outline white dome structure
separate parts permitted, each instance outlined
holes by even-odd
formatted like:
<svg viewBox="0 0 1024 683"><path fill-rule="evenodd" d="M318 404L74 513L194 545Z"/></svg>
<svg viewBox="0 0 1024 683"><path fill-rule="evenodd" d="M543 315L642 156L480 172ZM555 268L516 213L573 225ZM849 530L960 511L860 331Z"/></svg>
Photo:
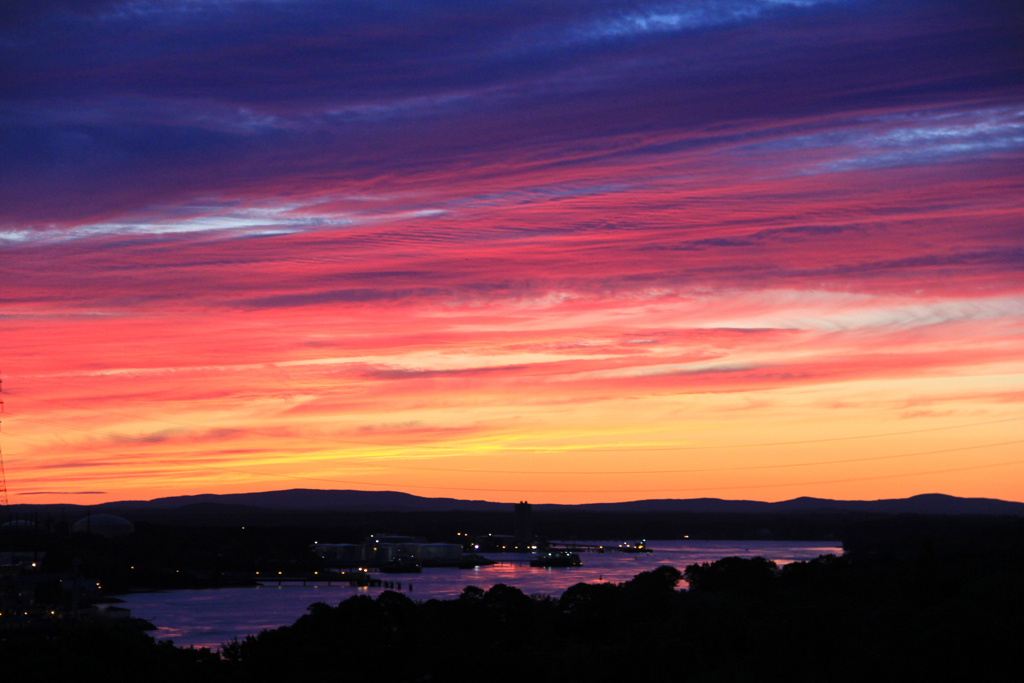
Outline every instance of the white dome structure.
<svg viewBox="0 0 1024 683"><path fill-rule="evenodd" d="M130 521L114 515L100 514L84 518L79 520L72 525L72 532L91 533L110 538L131 534L134 530L134 526Z"/></svg>

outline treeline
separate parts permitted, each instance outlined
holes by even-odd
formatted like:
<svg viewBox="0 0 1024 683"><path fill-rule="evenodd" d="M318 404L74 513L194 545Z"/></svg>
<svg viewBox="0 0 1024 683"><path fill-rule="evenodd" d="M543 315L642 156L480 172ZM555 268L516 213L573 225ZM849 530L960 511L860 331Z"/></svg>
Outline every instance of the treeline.
<svg viewBox="0 0 1024 683"><path fill-rule="evenodd" d="M347 600L336 607L317 603L294 625L228 644L224 653L235 672L246 680L270 681L287 675L319 677L349 673L383 680L522 681L667 680L671 681L764 680L810 681L917 680L1013 680L1022 672L1019 645L1024 634L1024 567L1009 556L970 557L926 544L908 552L882 557L826 557L778 568L768 560L730 558L680 571L665 566L622 584L576 585L557 599L532 599L513 587L497 586L485 592L468 588L457 601L431 601L418 605L396 592ZM690 583L690 591L673 590L681 576Z"/></svg>
<svg viewBox="0 0 1024 683"><path fill-rule="evenodd" d="M211 587L242 584L257 571L313 571L321 568L321 562L309 548L317 536L309 530L280 527L245 529L238 527L180 527L139 522L133 535L105 538L92 534L57 532L45 537L45 555L40 562L40 571L52 573L68 573L77 562L81 575L101 581L106 593L113 594L142 589L170 589Z"/></svg>
<svg viewBox="0 0 1024 683"><path fill-rule="evenodd" d="M777 567L765 560L729 558L679 571L665 566L621 584L574 585L558 599L528 597L514 587L467 588L459 600L414 602L399 593L354 597L335 605L315 604L294 624L225 645L221 656L155 643L146 635L113 628L84 627L0 633L0 662L12 678L81 680L100 675L116 680L263 681L299 680L444 681L604 681L609 680L728 681L771 680L803 681L924 680L1019 680L1023 662L1019 647L1024 637L1024 530L1019 522L974 519L939 536L921 537L914 528L859 538L846 555ZM689 591L675 590L680 577L690 583Z"/></svg>

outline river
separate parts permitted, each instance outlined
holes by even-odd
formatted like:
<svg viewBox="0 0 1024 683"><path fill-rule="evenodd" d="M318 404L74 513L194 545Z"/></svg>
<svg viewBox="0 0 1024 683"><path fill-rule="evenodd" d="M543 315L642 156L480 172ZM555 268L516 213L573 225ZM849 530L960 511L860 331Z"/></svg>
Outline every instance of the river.
<svg viewBox="0 0 1024 683"><path fill-rule="evenodd" d="M517 587L529 595L539 594L557 597L569 586L582 582L623 582L641 572L666 564L682 569L693 563L708 562L731 556L749 557L763 556L780 564L811 559L824 554L842 554L842 547L829 542L740 541L649 541L650 554L602 553L581 553L583 567L547 569L527 566L529 555L497 554L487 556L503 563L469 570L429 568L418 574L378 576L401 584L402 592L415 600L456 598L465 586L472 585L485 589L499 583ZM333 605L354 595L378 595L382 588L356 588L346 585L272 585L256 587L167 591L152 593L137 593L119 596L134 616L149 620L159 628L153 637L173 640L176 645L217 648L225 641L294 623L313 602L324 602Z"/></svg>

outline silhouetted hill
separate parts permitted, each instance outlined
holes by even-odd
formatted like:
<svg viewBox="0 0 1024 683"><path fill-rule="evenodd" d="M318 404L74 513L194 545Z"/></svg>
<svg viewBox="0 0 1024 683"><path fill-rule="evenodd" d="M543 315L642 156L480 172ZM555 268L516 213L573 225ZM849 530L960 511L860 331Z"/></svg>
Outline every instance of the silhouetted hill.
<svg viewBox="0 0 1024 683"><path fill-rule="evenodd" d="M966 514L1024 516L1024 503L982 498L961 498L940 494L925 494L903 499L868 501L847 501L804 497L773 503L766 502L709 498L691 499L657 499L626 502L573 505L535 505L536 510L567 510L603 512L673 512L706 513L862 512L868 513L961 515ZM124 510L168 510L207 505L246 508L305 511L391 511L395 512L508 511L512 504L475 500L462 500L450 498L427 498L399 492L380 492L345 490L293 489L280 491L233 494L207 494L161 498L148 501L126 501L106 503L95 507Z"/></svg>
<svg viewBox="0 0 1024 683"><path fill-rule="evenodd" d="M319 511L337 510L358 511L448 511L452 510L477 511L503 511L508 509L509 504L484 501L470 501L447 498L426 498L400 492L384 491L380 492L348 490L292 489L279 491L235 494L205 494L160 498L149 501L125 501L106 503L95 507L129 510L136 509L168 509L205 504L215 504L267 509Z"/></svg>
<svg viewBox="0 0 1024 683"><path fill-rule="evenodd" d="M847 501L804 497L772 503L755 501L725 500L712 498L692 499L661 499L616 503L580 505L576 509L600 511L721 513L825 512L850 512L928 514L949 514L1024 515L1024 503L982 498L961 498L940 494L923 494L908 498L871 501Z"/></svg>

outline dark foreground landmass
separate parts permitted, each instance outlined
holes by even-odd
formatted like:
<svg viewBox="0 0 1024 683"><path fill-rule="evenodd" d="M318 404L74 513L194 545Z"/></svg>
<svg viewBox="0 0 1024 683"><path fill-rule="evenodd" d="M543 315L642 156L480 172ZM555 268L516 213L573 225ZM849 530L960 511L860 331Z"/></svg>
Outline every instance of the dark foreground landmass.
<svg viewBox="0 0 1024 683"><path fill-rule="evenodd" d="M386 591L378 598L354 597L335 606L316 604L294 624L224 646L222 653L176 648L127 627L80 624L0 631L0 660L8 680L229 681L593 681L914 680L1018 680L1024 665L1020 644L1024 638L1024 520L1012 518L972 518L920 535L920 528L891 526L887 532L846 540L846 554L777 568L767 561L728 558L712 564L685 568L685 574L666 568L642 574L621 585L576 585L559 599L532 598L511 587L497 586L485 592L469 587L459 600L416 603L401 594ZM691 583L688 591L675 590L681 576Z"/></svg>

